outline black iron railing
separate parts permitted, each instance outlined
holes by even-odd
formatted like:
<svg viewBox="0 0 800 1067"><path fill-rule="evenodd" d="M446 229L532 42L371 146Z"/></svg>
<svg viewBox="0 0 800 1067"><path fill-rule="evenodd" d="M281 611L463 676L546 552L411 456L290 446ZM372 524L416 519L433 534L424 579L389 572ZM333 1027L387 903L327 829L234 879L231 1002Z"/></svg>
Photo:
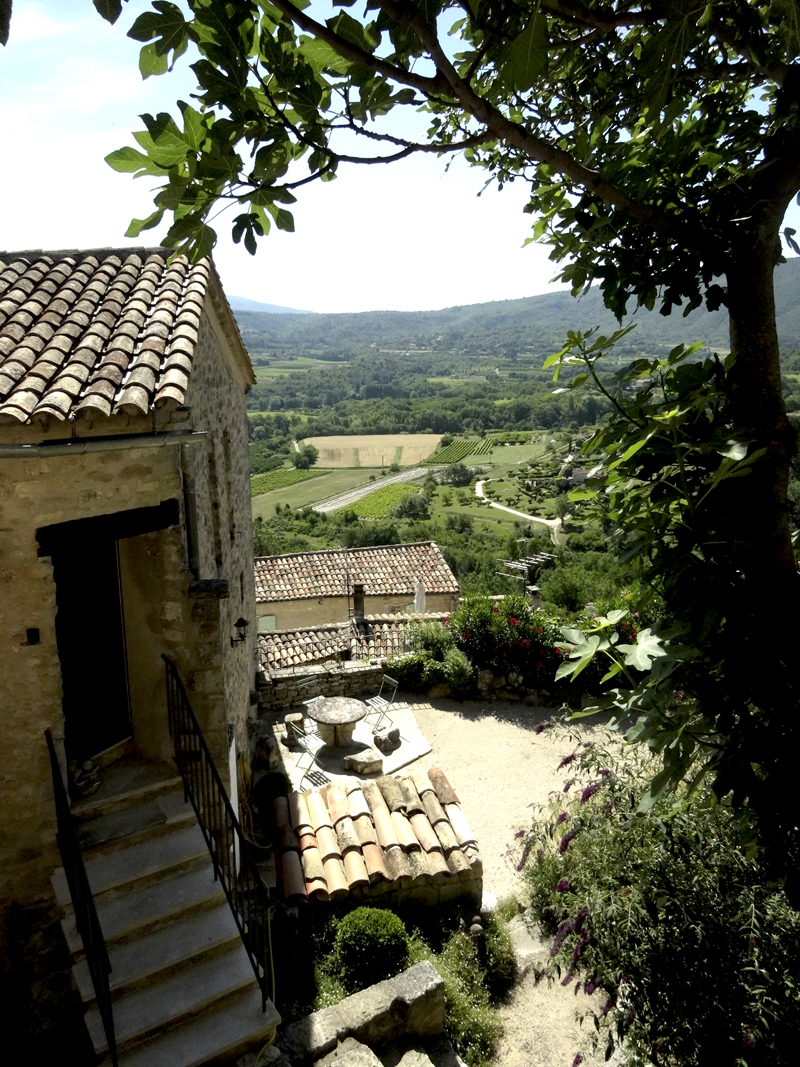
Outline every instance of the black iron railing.
<svg viewBox="0 0 800 1067"><path fill-rule="evenodd" d="M258 870L250 844L243 834L175 665L166 655L161 655L165 662L170 730L174 745L174 759L184 783L185 796L191 802L211 855L216 879L220 882L238 927L262 994L262 1006L265 1011L267 999L275 1000L271 939L269 891Z"/></svg>
<svg viewBox="0 0 800 1067"><path fill-rule="evenodd" d="M109 977L111 966L82 856L66 790L64 784L51 733L48 728L45 733L50 758L57 820L57 841L73 905L77 929L81 938L108 1046L109 1056L114 1067L118 1064Z"/></svg>

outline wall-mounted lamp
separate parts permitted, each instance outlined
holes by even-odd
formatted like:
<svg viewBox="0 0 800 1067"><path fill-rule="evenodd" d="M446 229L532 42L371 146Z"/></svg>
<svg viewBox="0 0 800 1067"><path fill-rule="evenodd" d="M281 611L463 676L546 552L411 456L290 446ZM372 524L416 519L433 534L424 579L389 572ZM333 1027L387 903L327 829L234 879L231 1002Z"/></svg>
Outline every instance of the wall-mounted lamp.
<svg viewBox="0 0 800 1067"><path fill-rule="evenodd" d="M246 640L247 633L247 629L249 625L249 621L241 617L233 624L238 634L238 638L235 639L231 637L230 642L232 647Z"/></svg>

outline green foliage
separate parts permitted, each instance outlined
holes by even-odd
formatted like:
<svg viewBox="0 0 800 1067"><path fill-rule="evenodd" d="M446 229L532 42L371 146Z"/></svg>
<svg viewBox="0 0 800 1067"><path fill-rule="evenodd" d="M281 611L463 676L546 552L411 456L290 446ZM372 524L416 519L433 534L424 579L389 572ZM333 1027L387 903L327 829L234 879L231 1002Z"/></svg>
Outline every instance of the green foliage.
<svg viewBox="0 0 800 1067"><path fill-rule="evenodd" d="M766 672L761 663L760 614L778 592L754 584L753 569L767 564L754 553L753 538L737 534L742 522L742 497L757 480L768 451L736 435L724 364L718 357L689 363L692 350L679 345L663 358L637 361L615 374L610 389L598 383L594 366L616 339L574 334L551 362L584 368L584 375L606 390L616 412L585 446L605 456L603 465L573 497L587 500L602 522L616 524L628 534L623 553L641 586L644 610L651 596L664 607L661 619L638 633L635 644L613 644L614 619L597 619L595 632L576 642L561 676L574 679L595 656L605 659L609 680L620 674L624 683L597 704L613 711L615 725L635 714L635 725L627 727L627 739L644 741L664 762L646 797L647 803L692 776L696 783L707 777L718 798L732 792L742 816L744 833L769 845L775 874L787 874L793 886L800 857L796 798L789 788L795 721L785 710L796 702L795 672L778 663ZM773 551L780 558L780 539L774 532ZM794 579L797 566L789 559L789 573Z"/></svg>
<svg viewBox="0 0 800 1067"><path fill-rule="evenodd" d="M278 470L268 473L255 475L251 479L251 495L256 496L276 489L285 487L318 476L324 472L292 469L294 470Z"/></svg>
<svg viewBox="0 0 800 1067"><path fill-rule="evenodd" d="M411 963L430 960L444 981L446 1002L445 1033L459 1055L469 1067L489 1067L497 1048L502 1032L502 1024L498 1015L492 1009L477 946L465 933L457 931L448 938L439 954L435 954L422 939L414 938L411 944Z"/></svg>
<svg viewBox="0 0 800 1067"><path fill-rule="evenodd" d="M411 646L416 651L428 652L434 659L442 661L447 653L453 646L452 634L448 628L436 621L432 620L416 623L409 629Z"/></svg>
<svg viewBox="0 0 800 1067"><path fill-rule="evenodd" d="M391 514L393 518L423 519L429 519L429 505L428 498L425 493L415 491L412 487L402 486L396 487L407 490L392 509Z"/></svg>
<svg viewBox="0 0 800 1067"><path fill-rule="evenodd" d="M473 667L479 670L490 669L496 673L514 672L520 675L524 685L531 687L552 684L561 659L560 647L565 644L559 622L541 610L535 610L522 596L508 596L496 603L486 596L466 596L449 618L448 625L457 648L466 655Z"/></svg>
<svg viewBox="0 0 800 1067"><path fill-rule="evenodd" d="M473 479L473 474L471 470L463 464L459 463L453 463L448 466L440 473L439 478L442 484L457 486L466 486L470 485Z"/></svg>
<svg viewBox="0 0 800 1067"><path fill-rule="evenodd" d="M319 455L318 449L312 444L308 443L303 443L292 450L290 457L294 467L300 470L307 470L316 463Z"/></svg>
<svg viewBox="0 0 800 1067"><path fill-rule="evenodd" d="M349 505L349 509L360 518L382 519L394 515L398 506L410 495L415 495L419 492L416 487L403 484L394 483L381 487Z"/></svg>
<svg viewBox="0 0 800 1067"><path fill-rule="evenodd" d="M386 909L361 907L347 914L338 925L335 938L336 967L343 986L351 993L393 976L403 970L407 964L409 938L404 925L397 915Z"/></svg>
<svg viewBox="0 0 800 1067"><path fill-rule="evenodd" d="M579 736L564 759L573 788L539 813L524 845L524 875L532 891L532 914L552 936L550 974L566 984L605 990L607 1001L601 1012L592 1012L600 1040L609 1050L620 1043L624 1063L637 1065L649 1062L671 1067L699 1067L710 1062L740 1067L789 1064L795 1061L794 1036L800 1023L800 991L795 980L800 962L800 916L790 908L782 891L768 885L762 866L738 846L735 817L728 806L716 804L708 794L680 791L675 797L658 799L648 812L637 811L638 797L652 775L652 764L637 750L583 743Z"/></svg>

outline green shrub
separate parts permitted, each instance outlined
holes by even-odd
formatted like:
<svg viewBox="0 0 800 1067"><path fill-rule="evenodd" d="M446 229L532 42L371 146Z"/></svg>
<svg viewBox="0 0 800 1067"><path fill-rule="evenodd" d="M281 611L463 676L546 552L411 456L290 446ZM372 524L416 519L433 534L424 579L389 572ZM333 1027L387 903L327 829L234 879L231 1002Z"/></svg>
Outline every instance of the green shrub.
<svg viewBox="0 0 800 1067"><path fill-rule="evenodd" d="M483 973L476 944L469 936L462 932L455 932L446 942L440 954L435 955L422 940L415 938L411 945L411 963L429 960L442 977L445 988L446 1003L445 1032L459 1055L469 1067L488 1067L496 1051L502 1031L502 1022L490 1005L488 993L483 981Z"/></svg>
<svg viewBox="0 0 800 1067"><path fill-rule="evenodd" d="M422 684L424 688L430 688L436 686L448 684L449 680L448 675L447 668L444 662L426 655L422 671Z"/></svg>
<svg viewBox="0 0 800 1067"><path fill-rule="evenodd" d="M486 922L482 950L482 961L485 972L484 983L491 1001L495 1002L504 996L514 985L517 974L517 967L513 944L506 922L499 914L493 913Z"/></svg>
<svg viewBox="0 0 800 1067"><path fill-rule="evenodd" d="M335 954L338 977L345 988L352 993L393 976L403 970L407 963L409 938L404 925L397 915L386 909L360 907L351 912L342 919L336 931L335 944Z"/></svg>
<svg viewBox="0 0 800 1067"><path fill-rule="evenodd" d="M525 875L532 891L532 913L553 936L551 973L566 985L574 981L588 992L597 987L607 991L606 1005L593 1018L609 1049L620 1043L626 1063L695 1067L715 1063L728 1067L782 1067L796 1061L796 1036L800 1023L800 916L790 908L781 889L769 883L755 856L740 847L734 813L701 790L658 799L648 810L637 810L653 766L629 753L625 762L599 745L578 746L564 758L576 796L570 805L562 792L555 807L543 810L525 844Z"/></svg>
<svg viewBox="0 0 800 1067"><path fill-rule="evenodd" d="M422 676L425 665L429 660L429 654L420 651L389 659L387 665L387 671L397 680L400 689L406 691L419 691L422 687Z"/></svg>
<svg viewBox="0 0 800 1067"><path fill-rule="evenodd" d="M433 621L414 624L410 629L412 647L417 651L430 653L435 659L443 660L446 654L453 646L453 639L449 630L439 622Z"/></svg>
<svg viewBox="0 0 800 1067"><path fill-rule="evenodd" d="M443 666L446 680L455 695L460 695L469 692L473 686L475 671L466 654L455 648L450 648L445 655Z"/></svg>

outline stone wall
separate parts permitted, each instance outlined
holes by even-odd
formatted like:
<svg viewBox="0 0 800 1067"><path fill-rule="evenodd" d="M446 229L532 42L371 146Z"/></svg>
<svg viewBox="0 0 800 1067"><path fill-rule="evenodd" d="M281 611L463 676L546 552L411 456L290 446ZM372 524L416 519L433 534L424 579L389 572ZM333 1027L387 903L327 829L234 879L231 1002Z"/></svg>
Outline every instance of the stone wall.
<svg viewBox="0 0 800 1067"><path fill-rule="evenodd" d="M352 661L334 669L320 664L310 665L306 668L294 668L259 674L258 682L259 708L277 710L298 705L317 696L346 696L363 698L379 691L385 667L381 664L372 664Z"/></svg>
<svg viewBox="0 0 800 1067"><path fill-rule="evenodd" d="M0 616L0 811L0 911L12 904L51 900L50 875L60 862L55 845L54 806L44 731L50 727L58 744L63 738L61 670L56 639L56 589L51 558L38 556L37 530L53 524L120 513L173 500L178 504L179 524L120 540L120 572L128 654L134 740L154 759L168 756L163 651L177 663L225 781L227 774L227 722L233 722L240 751L246 751L248 713L255 680L255 624L244 643L230 646L236 618L255 619L245 392L247 376L224 345L212 295L208 295L185 408L148 417L117 416L31 426L0 425L0 442L17 444L121 434L205 430L209 437L199 444L45 457L3 458L0 467L0 587L3 601ZM187 484L190 480L196 496L198 519L194 570L186 530ZM93 574L85 574L85 596L92 598ZM28 641L28 630L38 630L38 641Z"/></svg>
<svg viewBox="0 0 800 1067"><path fill-rule="evenodd" d="M256 618L247 416L244 396L247 386L228 352L209 295L197 342L186 403L191 408L193 428L209 431L205 447L185 449L185 472L195 483L200 524L198 576L202 579L225 579L228 583L229 595L215 604L195 602L194 616L214 614L214 619L204 618L201 625L216 625L220 631L217 656L202 667L193 666L189 687L204 705L208 719L216 707L218 719L223 708L224 713L216 728L223 729L225 720L234 726L238 751L246 751L250 695L255 687L256 653ZM244 643L231 646L229 638L237 636L233 623L241 617L251 623Z"/></svg>

